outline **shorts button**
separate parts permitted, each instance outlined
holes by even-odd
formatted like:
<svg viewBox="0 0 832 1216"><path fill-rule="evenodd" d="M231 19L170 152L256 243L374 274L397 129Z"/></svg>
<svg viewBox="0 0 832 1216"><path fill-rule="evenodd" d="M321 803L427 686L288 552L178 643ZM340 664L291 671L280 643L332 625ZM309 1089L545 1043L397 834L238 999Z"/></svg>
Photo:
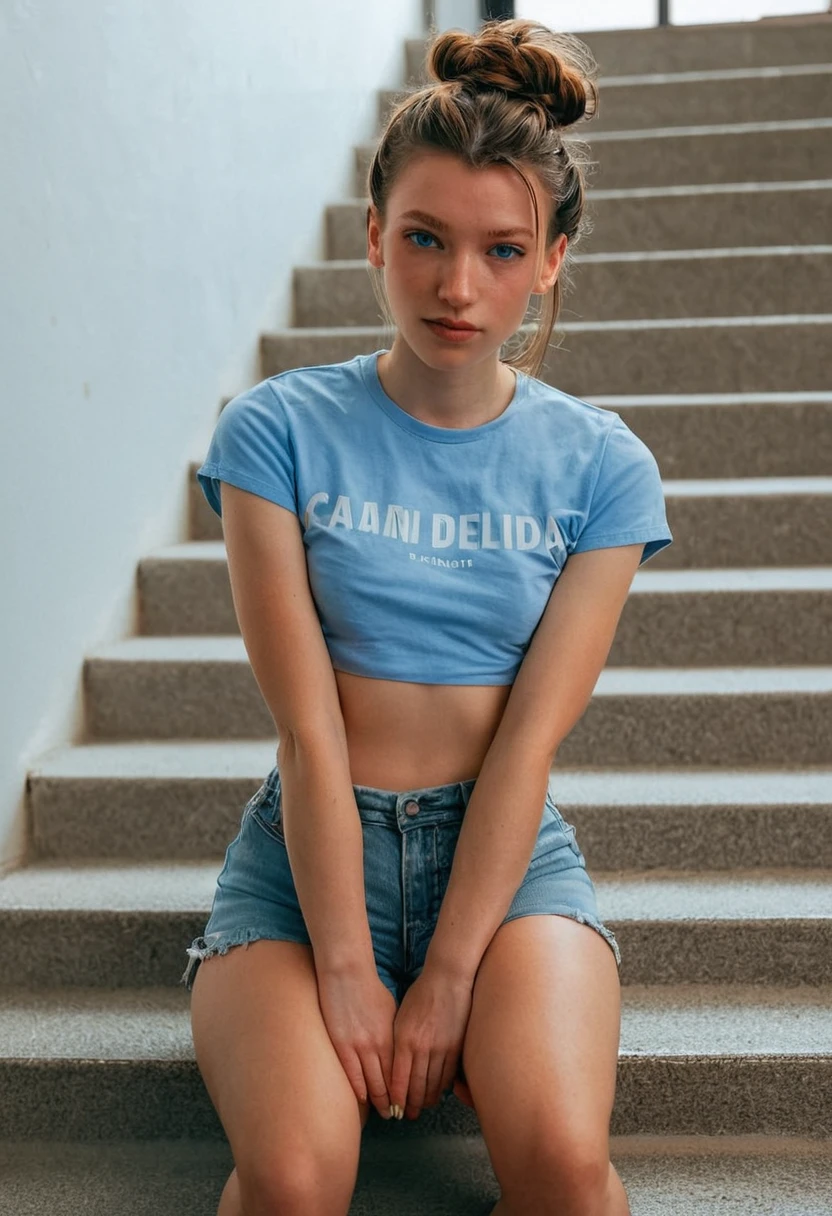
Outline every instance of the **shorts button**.
<svg viewBox="0 0 832 1216"><path fill-rule="evenodd" d="M404 808L406 813L411 816L418 814L420 808L418 802L414 800L411 800L406 803Z"/></svg>

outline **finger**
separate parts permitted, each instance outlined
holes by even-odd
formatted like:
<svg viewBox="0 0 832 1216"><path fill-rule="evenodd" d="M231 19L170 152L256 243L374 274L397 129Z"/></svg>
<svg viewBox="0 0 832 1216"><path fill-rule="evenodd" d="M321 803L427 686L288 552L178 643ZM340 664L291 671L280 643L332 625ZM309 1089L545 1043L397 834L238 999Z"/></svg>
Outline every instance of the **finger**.
<svg viewBox="0 0 832 1216"><path fill-rule="evenodd" d="M345 1073L359 1101L368 1102L368 1095L367 1084L365 1079L362 1060L354 1049L335 1047Z"/></svg>
<svg viewBox="0 0 832 1216"><path fill-rule="evenodd" d="M410 1080L410 1074L412 1059L412 1055L405 1047L396 1047L392 1068L392 1082L390 1088L390 1101L404 1110L406 1105Z"/></svg>
<svg viewBox="0 0 832 1216"><path fill-rule="evenodd" d="M426 1052L417 1052L413 1059L411 1070L409 1097L409 1104L418 1114L426 1104L425 1100L427 1088L427 1077L431 1056Z"/></svg>
<svg viewBox="0 0 832 1216"><path fill-rule="evenodd" d="M394 1045L392 1026L391 1026L387 1037L378 1053L382 1068L386 1089L392 1103L393 1081Z"/></svg>
<svg viewBox="0 0 832 1216"><path fill-rule="evenodd" d="M362 1058L362 1062L369 1089L370 1099L384 1119L390 1118L390 1099L387 1086L384 1078L381 1060L376 1052L367 1051Z"/></svg>
<svg viewBox="0 0 832 1216"><path fill-rule="evenodd" d="M443 1087L442 1083L444 1077L449 1071L447 1064L448 1058L444 1052L433 1052L430 1057L426 1081L425 1107L432 1107L438 1104Z"/></svg>

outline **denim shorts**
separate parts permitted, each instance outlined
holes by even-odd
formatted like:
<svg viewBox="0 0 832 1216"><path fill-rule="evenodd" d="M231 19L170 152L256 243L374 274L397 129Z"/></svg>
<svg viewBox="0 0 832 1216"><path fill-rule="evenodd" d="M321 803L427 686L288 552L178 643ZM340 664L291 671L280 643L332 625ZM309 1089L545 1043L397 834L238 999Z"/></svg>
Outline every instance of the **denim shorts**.
<svg viewBox="0 0 832 1216"><path fill-rule="evenodd" d="M399 1003L411 982L421 974L449 879L460 827L477 779L397 792L358 784L352 786L362 826L365 899L378 976ZM210 916L204 931L185 951L191 958L180 981L190 992L198 964L205 958L257 939L289 940L311 945L294 883L283 828L280 775L275 766L243 810L238 833L229 845L217 881ZM560 914L594 927L610 945L620 968L620 951L614 935L599 919L595 890L576 839L574 827L566 822L547 792L536 844L525 876L502 923L525 915Z"/></svg>

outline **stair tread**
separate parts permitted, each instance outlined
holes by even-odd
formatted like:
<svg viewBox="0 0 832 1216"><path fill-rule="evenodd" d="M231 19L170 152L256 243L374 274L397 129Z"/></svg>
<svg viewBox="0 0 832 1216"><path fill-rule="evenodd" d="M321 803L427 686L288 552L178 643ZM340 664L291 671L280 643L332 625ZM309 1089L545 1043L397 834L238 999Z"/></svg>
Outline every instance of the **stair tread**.
<svg viewBox="0 0 832 1216"><path fill-rule="evenodd" d="M705 407L728 405L766 404L785 405L810 403L821 404L832 402L832 391L818 390L773 390L769 391L714 392L702 393L639 393L591 394L582 398L587 402L614 408L621 406L631 409L640 407L653 408L657 405L687 406L698 405ZM198 466L200 460L195 458Z"/></svg>
<svg viewBox="0 0 832 1216"><path fill-rule="evenodd" d="M210 740L174 739L166 740L100 742L55 747L37 758L28 768L30 777L101 778L167 778L204 779L254 777L264 778L275 762L277 740Z"/></svg>
<svg viewBox="0 0 832 1216"><path fill-rule="evenodd" d="M832 1056L832 986L682 985L624 985L621 990L622 1008L620 1057L711 1057ZM0 1060L193 1060L189 993L181 986L126 988L67 987L42 989L0 988Z"/></svg>
<svg viewBox="0 0 832 1216"><path fill-rule="evenodd" d="M832 870L786 867L773 869L683 872L675 871L591 871L602 919L618 921L737 920L783 919L824 920L832 917ZM107 859L81 860L70 865L60 860L39 860L0 877L0 911L124 911L208 913L211 904L221 858L209 863L202 861L172 863L155 861L120 863Z"/></svg>
<svg viewBox="0 0 832 1216"><path fill-rule="evenodd" d="M792 259L796 256L825 255L832 254L832 243L792 243L791 244L710 246L691 248L674 247L667 249L623 250L604 250L596 252L575 253L574 262L579 265L596 263L631 262L704 261L729 258L773 258L780 257ZM296 263L294 269L296 273L347 271L366 274L367 258L322 258L311 262Z"/></svg>
<svg viewBox="0 0 832 1216"><path fill-rule="evenodd" d="M711 84L720 81L745 79L756 81L763 79L781 79L801 75L828 75L832 70L832 63L809 63L734 68L690 69L666 72L653 72L641 74L599 74L598 83L604 87L643 87L690 82Z"/></svg>
<svg viewBox="0 0 832 1216"><path fill-rule="evenodd" d="M815 191L832 188L832 181L828 178L810 179L812 178L794 180L748 181L703 183L668 184L653 186L631 187L590 188L587 192L587 198L593 200L677 197L697 195L773 192ZM366 201L361 197L346 201L366 206Z"/></svg>
<svg viewBox="0 0 832 1216"><path fill-rule="evenodd" d="M595 186L588 187L586 196L588 200L674 197L709 194L718 194L805 191L832 189L832 179L828 178L812 179L749 181L702 183L665 184L652 186L602 188ZM353 195L328 205L337 208L353 207L361 209L362 215L369 201L364 195Z"/></svg>
<svg viewBox="0 0 832 1216"><path fill-rule="evenodd" d="M156 1139L73 1143L35 1140L0 1141L0 1216L73 1216L81 1210L88 1216L201 1216L214 1209L234 1162L226 1140ZM634 1212L642 1216L715 1216L746 1216L751 1211L776 1213L780 1216L828 1216L832 1176L832 1148L827 1140L764 1136L639 1136L610 1136L610 1156L625 1185ZM401 1216L481 1216L486 1194L495 1202L499 1192L483 1139L477 1136L409 1134L410 1128L384 1126L379 1136L362 1138L359 1171L349 1216L376 1216L388 1212Z"/></svg>
<svg viewBox="0 0 832 1216"><path fill-rule="evenodd" d="M749 328L818 325L828 326L832 321L832 313L768 314L733 315L724 317L716 316L653 317L632 319L602 320L558 320L558 331L577 332L588 332L617 330L715 328ZM263 338L268 341L278 340L285 343L294 343L298 338L309 339L318 337L326 340L348 338L358 348L369 342L383 342L385 332L381 326L348 325L344 326L284 326L264 331ZM533 326L523 322L517 329L518 334L533 333Z"/></svg>
<svg viewBox="0 0 832 1216"><path fill-rule="evenodd" d="M591 144L618 141L672 138L678 136L714 136L736 134L749 134L770 132L815 130L832 128L832 117L823 117L698 124L689 124L657 127L629 128L618 130L594 130L588 133L584 131L574 138ZM377 139L365 145L375 149L378 143ZM572 137L564 136L568 143Z"/></svg>
<svg viewBox="0 0 832 1216"><path fill-rule="evenodd" d="M631 693L642 695L747 693L829 692L832 688L832 665L799 666L687 667L646 668L638 667L607 667L601 673L592 695L597 696ZM88 655L88 661L131 662L223 662L250 665L242 635L219 635L140 635L124 638L98 647Z"/></svg>
<svg viewBox="0 0 832 1216"><path fill-rule="evenodd" d="M549 785L561 808L569 805L721 805L832 804L832 768L752 769L587 769L552 767ZM264 778L277 757L275 742L259 740L177 740L110 742L59 746L39 757L28 769L32 778L211 779L229 777Z"/></svg>
<svg viewBox="0 0 832 1216"><path fill-rule="evenodd" d="M721 81L746 79L755 82L761 79L777 80L802 75L828 75L832 70L832 64L819 62L733 68L706 68L607 75L599 71L598 84L605 89L616 87L644 87L691 82L711 84ZM415 86L406 85L382 90L387 94L400 94L414 91Z"/></svg>
<svg viewBox="0 0 832 1216"><path fill-rule="evenodd" d="M712 123L689 124L649 127L631 127L611 130L603 129L581 130L580 134L563 136L567 143L576 142L593 144L604 142L673 138L679 136L716 136L736 134L754 134L827 129L832 126L832 116L788 118ZM358 146L362 154L375 151L380 141L380 132L374 138L362 141Z"/></svg>

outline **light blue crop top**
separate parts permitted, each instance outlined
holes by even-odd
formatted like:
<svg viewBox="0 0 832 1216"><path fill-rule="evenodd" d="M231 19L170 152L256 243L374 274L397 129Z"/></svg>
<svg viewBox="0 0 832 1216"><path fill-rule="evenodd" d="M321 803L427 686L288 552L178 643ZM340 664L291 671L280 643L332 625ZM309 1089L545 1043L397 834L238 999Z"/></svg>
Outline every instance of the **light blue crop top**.
<svg viewBox="0 0 832 1216"><path fill-rule="evenodd" d="M233 398L222 410L198 478L209 505L221 515L220 480L292 509L300 519L311 589L333 667L362 676L433 684L500 685L513 683L559 573L571 553L644 541L641 564L671 543L659 468L650 450L613 411L594 406L519 371L511 404L497 418L476 427L456 429L426 424L399 407L385 392L377 374L378 351L335 364L295 368L268 378Z"/></svg>

